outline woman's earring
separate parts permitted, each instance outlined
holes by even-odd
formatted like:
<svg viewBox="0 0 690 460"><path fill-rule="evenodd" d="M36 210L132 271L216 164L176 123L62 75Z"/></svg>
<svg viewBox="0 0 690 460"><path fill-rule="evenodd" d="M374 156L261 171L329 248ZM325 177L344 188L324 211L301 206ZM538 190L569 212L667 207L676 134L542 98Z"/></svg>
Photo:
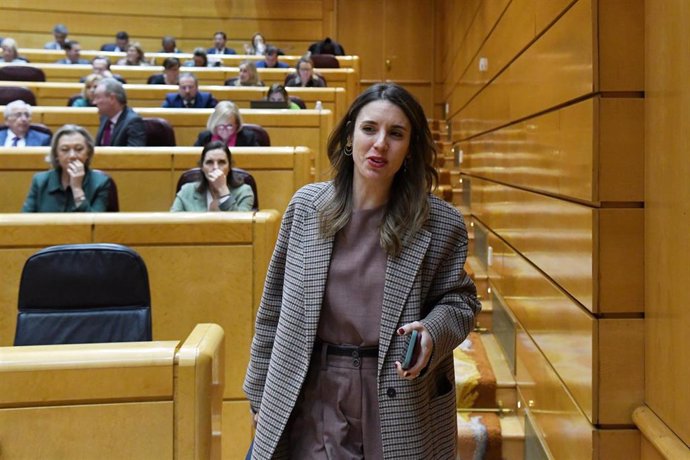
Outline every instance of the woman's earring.
<svg viewBox="0 0 690 460"><path fill-rule="evenodd" d="M351 156L353 151L352 142L349 138L346 144L343 149L343 151L344 155L349 156Z"/></svg>

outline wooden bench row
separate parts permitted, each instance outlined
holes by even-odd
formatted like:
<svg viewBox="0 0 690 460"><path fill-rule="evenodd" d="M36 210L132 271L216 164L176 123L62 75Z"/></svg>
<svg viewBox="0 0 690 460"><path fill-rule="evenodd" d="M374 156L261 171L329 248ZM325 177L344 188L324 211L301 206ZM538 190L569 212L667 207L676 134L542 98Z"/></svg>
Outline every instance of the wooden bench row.
<svg viewBox="0 0 690 460"><path fill-rule="evenodd" d="M270 135L272 146L305 146L313 152L314 158L315 178L319 180L327 178L330 173L330 166L326 152L327 141L333 126L333 113L329 110L274 110L240 109L244 122L258 124L265 128ZM204 130L212 109L184 109L138 108L133 108L143 117L157 117L166 119L173 126L178 146L193 146L200 131ZM36 123L42 123L55 130L67 123L74 123L86 127L95 137L99 124L99 117L96 108L46 107L48 106L32 107L32 120ZM4 108L0 106L0 114Z"/></svg>
<svg viewBox="0 0 690 460"><path fill-rule="evenodd" d="M112 176L117 186L121 212L139 212L168 211L174 199L176 184L182 172L197 165L201 151L201 147L144 147L140 148L98 147L94 156L92 167L106 171ZM311 170L311 151L304 147L238 147L232 149L234 165L250 172L256 180L260 207L264 209L273 209L283 212L294 192L302 186L313 181ZM47 158L50 149L43 147L31 147L19 149L1 147L0 155L0 212L7 213L19 212L28 192L32 176L36 173L48 169Z"/></svg>
<svg viewBox="0 0 690 460"><path fill-rule="evenodd" d="M141 255L147 266L152 303L153 339L157 341L180 340L188 336L198 323L215 323L223 328L230 339L224 362L223 422L224 458L237 458L236 450L245 452L251 437L251 425L248 405L241 388L247 365L255 315L263 288L266 270L272 253L281 217L274 211L261 211L254 213L130 213L72 214L0 214L0 265L4 268L0 281L0 346L12 346L16 324L18 289L22 267L28 257L40 249L55 244L106 242L123 244L131 247ZM144 418L148 428L140 430L140 435L149 438L151 425L159 425L144 417L130 415L133 423ZM147 458L162 458L159 454Z"/></svg>
<svg viewBox="0 0 690 460"><path fill-rule="evenodd" d="M22 86L32 91L37 100L37 105L66 107L70 97L81 93L84 85L80 83L70 82L24 82L0 81L0 88ZM347 111L346 100L347 96L344 88L300 88L292 87L287 89L289 95L301 98L305 103L308 109L315 109L318 100L322 102L322 108L330 110L334 113L335 119L339 120ZM133 107L161 107L167 94L178 92L178 87L173 85L125 84L125 88L129 105ZM211 92L217 100L230 100L241 108L250 108L250 101L264 99L267 93L267 87L253 87L203 86L199 87L200 91Z"/></svg>
<svg viewBox="0 0 690 460"><path fill-rule="evenodd" d="M26 58L32 63L53 63L65 57L65 52L60 50L50 50L34 48L19 48L19 55ZM238 54L232 55L215 55L209 55L209 60L219 61L223 67L237 67L241 63L246 60L257 62L264 60L262 56ZM160 66L167 57L176 57L182 62L193 59L192 52L180 53L145 52L145 57L147 61ZM107 52L96 50L88 50L84 49L81 52L81 58L90 60L97 56L107 56L113 64L126 56L126 52ZM340 68L351 68L360 73L360 60L358 56L335 56L339 64ZM286 55L278 57L280 61L294 67L298 61L303 56L295 55Z"/></svg>
<svg viewBox="0 0 690 460"><path fill-rule="evenodd" d="M221 430L224 353L224 332L217 324L199 324L185 340L97 344L9 347L0 347L0 448L4 458L112 458L115 450L118 457L132 459L169 458L221 459Z"/></svg>
<svg viewBox="0 0 690 460"><path fill-rule="evenodd" d="M82 78L92 73L92 65L75 65L39 63L26 65L43 70L47 82L78 82ZM319 69L318 73L324 77L328 87L340 87L345 88L347 97L351 99L359 93L359 73L353 68L339 68L337 69ZM201 85L224 85L225 81L238 76L240 70L236 67L190 67L182 69L196 74ZM163 66L124 66L112 65L111 71L122 76L129 84L145 84L151 75L163 73ZM268 86L277 83L283 84L287 75L294 72L294 69L258 69L260 79ZM14 64L1 63L0 67Z"/></svg>

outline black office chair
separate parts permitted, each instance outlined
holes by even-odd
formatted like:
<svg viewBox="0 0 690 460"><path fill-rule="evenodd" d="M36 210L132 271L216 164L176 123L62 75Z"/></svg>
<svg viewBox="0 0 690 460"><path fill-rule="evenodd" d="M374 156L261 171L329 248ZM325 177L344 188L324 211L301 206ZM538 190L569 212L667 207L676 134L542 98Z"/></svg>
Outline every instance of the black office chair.
<svg viewBox="0 0 690 460"><path fill-rule="evenodd" d="M20 281L17 324L14 345L37 345L143 341L152 341L151 304L147 269L141 257L130 248L116 244L101 243L97 244L79 244L48 247L31 256L24 265Z"/></svg>
<svg viewBox="0 0 690 460"><path fill-rule="evenodd" d="M234 175L243 180L245 184L249 185L252 189L254 196L254 204L252 210L258 211L259 205L258 191L255 179L253 177L249 172L239 168L233 167L232 170ZM192 168L183 172L178 180L176 188L176 193L180 191L181 187L185 184L191 182L197 182L201 180L201 170L198 168Z"/></svg>
<svg viewBox="0 0 690 460"><path fill-rule="evenodd" d="M7 65L9 66L0 67L0 80L7 81L28 81L45 82L46 80L45 73L41 69L27 65Z"/></svg>
<svg viewBox="0 0 690 460"><path fill-rule="evenodd" d="M37 105L35 96L31 90L27 88L23 87L13 86L0 86L0 105L5 105L16 100L21 100L30 105L33 106Z"/></svg>
<svg viewBox="0 0 690 460"><path fill-rule="evenodd" d="M266 130L261 126L257 124L253 124L243 123L241 130L247 130L253 132L260 146L265 147L270 147L271 143L270 136Z"/></svg>

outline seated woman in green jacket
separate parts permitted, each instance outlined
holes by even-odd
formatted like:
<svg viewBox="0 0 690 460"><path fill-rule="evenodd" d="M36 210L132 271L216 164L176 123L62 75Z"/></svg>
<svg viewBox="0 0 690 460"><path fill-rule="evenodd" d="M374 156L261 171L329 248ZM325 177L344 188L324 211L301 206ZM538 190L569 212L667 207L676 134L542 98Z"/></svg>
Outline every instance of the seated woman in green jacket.
<svg viewBox="0 0 690 460"><path fill-rule="evenodd" d="M254 204L254 195L251 187L234 176L231 166L232 162L231 152L223 141L211 141L203 148L199 164L202 172L201 181L184 184L177 194L171 209L172 212L187 211L201 212L206 211L251 211Z"/></svg>
<svg viewBox="0 0 690 460"><path fill-rule="evenodd" d="M60 128L53 137L51 145L50 158L52 166L51 170L34 175L28 195L22 207L22 212L105 212L109 198L110 178L101 172L89 170L89 166L94 153L94 140L88 131L79 125L67 124Z"/></svg>

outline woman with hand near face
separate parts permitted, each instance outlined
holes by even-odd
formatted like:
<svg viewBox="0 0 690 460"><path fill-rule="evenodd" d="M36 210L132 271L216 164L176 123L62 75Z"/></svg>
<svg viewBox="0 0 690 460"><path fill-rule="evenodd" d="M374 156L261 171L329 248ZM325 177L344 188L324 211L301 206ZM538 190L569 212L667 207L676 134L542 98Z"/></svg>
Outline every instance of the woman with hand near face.
<svg viewBox="0 0 690 460"><path fill-rule="evenodd" d="M251 211L254 204L254 195L251 187L233 175L232 170L232 159L230 149L221 141L212 141L206 145L202 151L199 164L202 174L200 181L184 184L179 191L171 208L171 212L190 211L194 212L213 211Z"/></svg>
<svg viewBox="0 0 690 460"><path fill-rule="evenodd" d="M456 421L453 351L472 330L480 307L474 284L463 269L469 239L460 212L431 193L437 174L434 168L435 148L424 110L409 92L394 83L376 84L357 97L328 139L328 156L334 171L334 180L306 185L295 194L285 212L269 268L258 313L244 388L257 425L252 458L455 459ZM410 366L401 366L407 337L416 330L419 337Z"/></svg>
<svg viewBox="0 0 690 460"><path fill-rule="evenodd" d="M228 147L239 146L260 146L255 136L251 131L242 129L242 119L239 110L235 104L230 101L221 101L216 106L207 123L207 129L199 133L195 146L203 146L212 141L223 141Z"/></svg>
<svg viewBox="0 0 690 460"><path fill-rule="evenodd" d="M89 168L94 152L94 141L88 131L81 126L68 124L59 129L53 137L51 147L50 158L53 168L49 171L36 174L33 178L29 193L22 208L22 212L105 212L109 198L110 178L101 172L93 171Z"/></svg>

